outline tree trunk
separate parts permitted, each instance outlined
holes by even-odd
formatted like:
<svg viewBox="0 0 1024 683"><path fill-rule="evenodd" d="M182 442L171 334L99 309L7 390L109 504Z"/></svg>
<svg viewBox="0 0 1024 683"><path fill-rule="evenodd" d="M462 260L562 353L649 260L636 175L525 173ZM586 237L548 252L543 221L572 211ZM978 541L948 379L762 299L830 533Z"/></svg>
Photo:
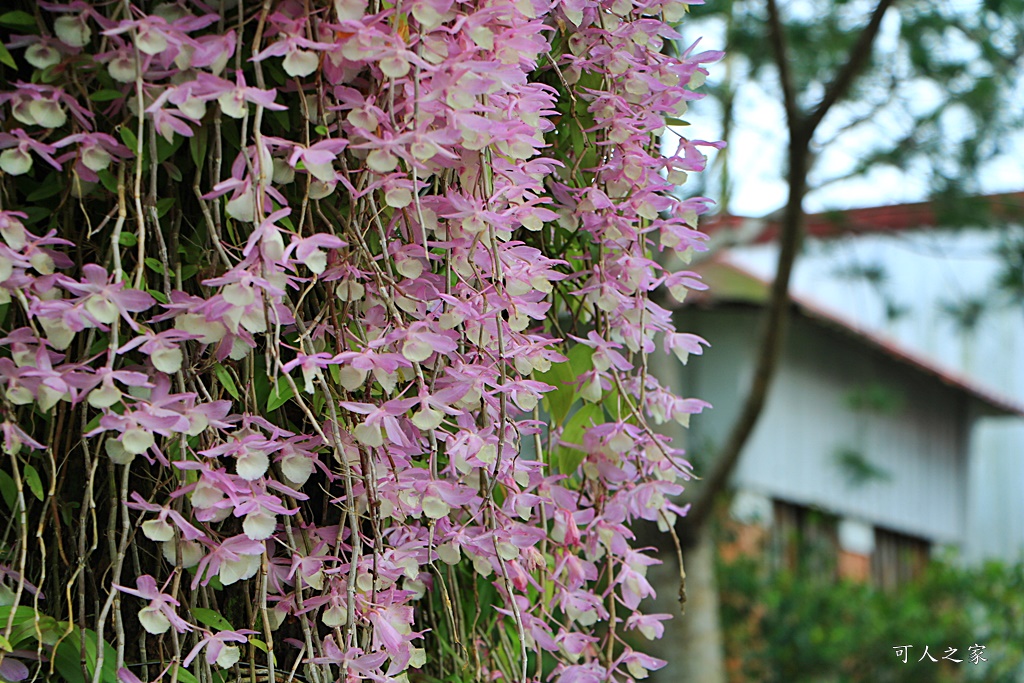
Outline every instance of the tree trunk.
<svg viewBox="0 0 1024 683"><path fill-rule="evenodd" d="M669 662L665 668L651 674L652 683L726 683L727 679L719 609L719 601L715 573L715 547L710 531L704 531L685 556L687 602L685 615L680 616L679 604L676 600L679 573L674 553L663 554L664 564L650 569L651 580L659 595L653 611L670 613L674 618L666 624L665 638L656 642L658 650L651 653Z"/></svg>
<svg viewBox="0 0 1024 683"><path fill-rule="evenodd" d="M677 522L676 530L684 545L686 614L674 624L666 627L666 646L661 656L670 662L654 679L662 683L726 683L726 669L715 572L715 551L710 522L716 497L724 490L759 419L777 367L786 328L789 308L789 280L799 249L804 218L803 205L811 163L810 150L815 131L831 107L847 95L852 84L869 58L884 15L895 0L878 0L868 24L862 29L847 61L826 87L822 101L806 114L798 103L799 93L791 71L788 44L776 0L766 0L769 21L767 38L778 68L788 131L788 194L778 238L780 248L775 276L767 303L753 378L738 415L708 472L703 472L688 514ZM666 589L666 579L658 584L660 601L666 600L666 593L675 598L675 592ZM667 559L660 571L678 570L676 559ZM678 607L669 613L678 615Z"/></svg>

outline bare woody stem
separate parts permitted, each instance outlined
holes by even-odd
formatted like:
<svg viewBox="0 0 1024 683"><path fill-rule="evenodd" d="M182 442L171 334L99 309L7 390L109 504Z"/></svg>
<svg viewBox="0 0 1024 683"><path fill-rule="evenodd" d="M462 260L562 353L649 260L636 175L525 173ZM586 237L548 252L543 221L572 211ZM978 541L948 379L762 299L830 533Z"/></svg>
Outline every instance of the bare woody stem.
<svg viewBox="0 0 1024 683"><path fill-rule="evenodd" d="M776 370L787 326L790 306L789 283L801 241L804 219L803 200L807 190L807 176L810 170L810 145L817 127L830 109L846 95L869 58L885 14L895 0L879 0L868 23L862 30L843 67L829 84L820 103L808 115L802 112L797 101L796 85L789 67L788 44L776 0L767 0L769 40L780 78L789 133L787 199L780 224L778 261L761 329L753 379L739 413L714 461L711 471L704 479L688 514L680 523L680 538L685 545L693 547L710 517L715 498L724 490L759 419Z"/></svg>

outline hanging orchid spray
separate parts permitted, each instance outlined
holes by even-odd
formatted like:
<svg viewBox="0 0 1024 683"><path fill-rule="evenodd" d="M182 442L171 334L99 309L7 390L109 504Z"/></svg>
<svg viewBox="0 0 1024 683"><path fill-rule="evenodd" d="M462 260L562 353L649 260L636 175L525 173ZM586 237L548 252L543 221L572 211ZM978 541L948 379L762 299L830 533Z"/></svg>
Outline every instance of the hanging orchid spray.
<svg viewBox="0 0 1024 683"><path fill-rule="evenodd" d="M648 372L647 355L672 350L683 360L703 351L703 339L676 331L658 287L679 299L702 283L691 273L668 273L663 252L686 257L705 246L696 222L710 200L684 197L677 185L705 164L700 142L672 134L718 53L684 49L674 28L687 9L681 0L305 0L150 2L7 3L0 102L0 394L6 456L0 481L15 533L0 540L0 577L9 602L69 618L68 633L94 645L83 666L91 679L224 681L220 670L249 666L310 681L630 681L664 664L642 653L642 642L662 636L664 615L645 614L652 552L636 547L631 523L644 518L669 531L682 511L672 503L691 471L683 452L651 425L687 420L707 404L673 394ZM0 612L0 635L15 638L16 611ZM25 576L46 590L45 605Z"/></svg>

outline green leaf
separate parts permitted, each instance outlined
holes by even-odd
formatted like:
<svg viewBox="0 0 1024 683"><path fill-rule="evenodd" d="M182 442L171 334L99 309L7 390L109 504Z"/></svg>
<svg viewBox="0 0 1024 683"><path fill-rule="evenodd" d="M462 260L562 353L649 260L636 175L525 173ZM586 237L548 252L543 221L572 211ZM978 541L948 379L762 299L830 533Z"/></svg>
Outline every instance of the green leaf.
<svg viewBox="0 0 1024 683"><path fill-rule="evenodd" d="M106 169L101 169L97 174L103 187L111 193L113 194L117 194L118 188L118 182L116 176L110 171Z"/></svg>
<svg viewBox="0 0 1024 683"><path fill-rule="evenodd" d="M215 376L231 397L236 400L240 400L240 394L236 385L228 369L219 363L215 363L214 368Z"/></svg>
<svg viewBox="0 0 1024 683"><path fill-rule="evenodd" d="M0 634L0 651L11 652L13 648L7 638Z"/></svg>
<svg viewBox="0 0 1024 683"><path fill-rule="evenodd" d="M109 337L105 333L97 336L98 337L90 347L88 353L90 357L94 357L109 347Z"/></svg>
<svg viewBox="0 0 1024 683"><path fill-rule="evenodd" d="M155 258L148 257L144 259L145 265L152 270L158 274L163 275L165 271L163 265L160 261Z"/></svg>
<svg viewBox="0 0 1024 683"><path fill-rule="evenodd" d="M16 70L17 66L12 56L6 47L0 42L0 62L12 68Z"/></svg>
<svg viewBox="0 0 1024 683"><path fill-rule="evenodd" d="M51 209L46 207L32 206L22 208L22 210L27 214L27 219L24 220L25 223L33 225L52 217L53 213Z"/></svg>
<svg viewBox="0 0 1024 683"><path fill-rule="evenodd" d="M59 62L34 73L33 76L33 81L45 84L54 84L63 71L63 65ZM57 73L60 68L61 73Z"/></svg>
<svg viewBox="0 0 1024 683"><path fill-rule="evenodd" d="M555 364L545 373L537 373L536 379L554 386L555 390L545 394L545 401L555 424L560 425L564 423L577 396L575 384L578 376L592 369L593 365L592 361L593 349L583 344L576 344L567 354L567 361Z"/></svg>
<svg viewBox="0 0 1024 683"><path fill-rule="evenodd" d="M4 471L0 470L0 495L11 513L15 512L17 497L17 490L16 485L12 477Z"/></svg>
<svg viewBox="0 0 1024 683"><path fill-rule="evenodd" d="M196 607L191 610L193 615L203 625L220 630L234 630L232 626L224 617L214 610Z"/></svg>
<svg viewBox="0 0 1024 683"><path fill-rule="evenodd" d="M130 232L122 232L119 237L119 245L126 247L132 247L136 246L138 242L138 238L134 233Z"/></svg>
<svg viewBox="0 0 1024 683"><path fill-rule="evenodd" d="M178 183L182 182L183 178L181 171L173 162L167 161L162 166L172 181Z"/></svg>
<svg viewBox="0 0 1024 683"><path fill-rule="evenodd" d="M104 657L104 661L101 671L100 680L104 683L118 683L119 679L117 674L116 661L116 653L112 645L108 641L103 641ZM87 629L86 632L89 637L98 640L98 634L91 630ZM92 663L91 672L95 672L95 663Z"/></svg>
<svg viewBox="0 0 1024 683"><path fill-rule="evenodd" d="M0 25L20 29L18 30L36 29L36 22L32 15L24 11L17 10L15 11L10 11L0 15Z"/></svg>
<svg viewBox="0 0 1024 683"><path fill-rule="evenodd" d="M612 389L603 392L600 403L612 420L619 421L625 417L625 421L633 424L637 421L633 418L628 416L628 411L623 407L619 396L617 387L613 386Z"/></svg>
<svg viewBox="0 0 1024 683"><path fill-rule="evenodd" d="M24 470L24 478L25 482L33 494L39 501L43 501L44 495L42 480L36 468L30 464L26 464Z"/></svg>
<svg viewBox="0 0 1024 683"><path fill-rule="evenodd" d="M125 96L120 91L112 89L102 89L90 94L89 99L95 102L106 102L120 99Z"/></svg>
<svg viewBox="0 0 1024 683"><path fill-rule="evenodd" d="M66 642L62 642L54 654L51 660L51 664L59 675L62 680L76 683L80 681L84 683L85 674L83 671L82 661L78 652L66 646Z"/></svg>
<svg viewBox="0 0 1024 683"><path fill-rule="evenodd" d="M199 266L188 264L190 265L184 265L181 269L181 277L183 281L191 278L197 274L199 270Z"/></svg>
<svg viewBox="0 0 1024 683"><path fill-rule="evenodd" d="M11 626L16 626L24 622L33 618L35 612L31 607L25 606L19 606L15 608L11 606L0 606L0 623L6 623L12 611L16 612Z"/></svg>
<svg viewBox="0 0 1024 683"><path fill-rule="evenodd" d="M198 683L198 679L191 673L183 667L178 667L178 680L184 683Z"/></svg>
<svg viewBox="0 0 1024 683"><path fill-rule="evenodd" d="M174 439L169 441L165 446L165 453L170 461L172 462L180 460L180 455L181 451L180 440Z"/></svg>
<svg viewBox="0 0 1024 683"><path fill-rule="evenodd" d="M166 197L157 201L156 208L158 217L161 218L173 207L177 199L173 197Z"/></svg>
<svg viewBox="0 0 1024 683"><path fill-rule="evenodd" d="M154 297L159 303L164 304L168 303L168 298L164 293L157 290L146 289L147 293ZM146 259L147 261L150 259Z"/></svg>
<svg viewBox="0 0 1024 683"><path fill-rule="evenodd" d="M570 363L569 361L553 364L547 372L535 374L535 379L550 385L556 388L544 395L544 401L555 425L561 425L568 415L575 396L575 391L572 385L575 380Z"/></svg>
<svg viewBox="0 0 1024 683"><path fill-rule="evenodd" d="M59 508L61 516L67 526L72 526L72 519L77 519L77 512L81 506L79 503L71 501L65 501Z"/></svg>
<svg viewBox="0 0 1024 683"><path fill-rule="evenodd" d="M577 344L571 349L567 355L570 364L574 373L574 379L584 373L591 371L594 367L592 359L594 348L581 344Z"/></svg>
<svg viewBox="0 0 1024 683"><path fill-rule="evenodd" d="M281 130L290 130L291 124L288 111L283 111L275 110L268 112L271 118L271 119L277 123Z"/></svg>
<svg viewBox="0 0 1024 683"><path fill-rule="evenodd" d="M189 149L191 158L196 167L201 168L206 156L208 145L208 130L205 126L200 126L195 135L189 139Z"/></svg>
<svg viewBox="0 0 1024 683"><path fill-rule="evenodd" d="M585 135L583 132L577 125L571 125L569 129L569 135L573 151L576 157L582 156L586 143Z"/></svg>
<svg viewBox="0 0 1024 683"><path fill-rule="evenodd" d="M89 421L83 431L87 432L96 429L99 425L102 414L97 414Z"/></svg>
<svg viewBox="0 0 1024 683"><path fill-rule="evenodd" d="M161 136L157 140L157 161L162 164L173 155L181 146L184 142L186 138L179 135L174 137L171 142Z"/></svg>
<svg viewBox="0 0 1024 683"><path fill-rule="evenodd" d="M98 651L97 644L99 640L98 634L89 628L85 630L83 639L82 632L78 627L74 627L68 636L61 641L56 650L54 659L55 667L64 679L68 681L78 681L82 679L81 666L84 662L90 680L95 671L98 658ZM116 654L111 644L104 640L103 645L104 661L99 680L105 683L116 683L117 679L116 662ZM85 646L85 654L83 662L81 654L81 644L84 639ZM67 622L59 622L60 626L67 632Z"/></svg>
<svg viewBox="0 0 1024 683"><path fill-rule="evenodd" d="M35 622L37 614L31 607L21 606L16 609L11 632L8 637L11 644L15 649L24 649L35 648L34 644L37 638L35 628ZM0 607L0 618L5 625L11 609L9 606Z"/></svg>
<svg viewBox="0 0 1024 683"><path fill-rule="evenodd" d="M323 392L316 392L313 397L312 402L312 411L315 416L320 417L326 404L326 398Z"/></svg>
<svg viewBox="0 0 1024 683"><path fill-rule="evenodd" d="M256 367L252 384L252 390L255 396L257 405L265 405L270 394L273 388L268 378L265 373L265 361L261 355L256 360Z"/></svg>
<svg viewBox="0 0 1024 683"><path fill-rule="evenodd" d="M267 411L273 411L280 407L295 395L291 387L286 381L279 380L271 391L267 401Z"/></svg>
<svg viewBox="0 0 1024 683"><path fill-rule="evenodd" d="M64 189L64 185L57 178L56 174L51 173L47 177L45 181L39 185L37 189L32 192L26 197L26 201L31 202L36 202L53 197L61 193Z"/></svg>
<svg viewBox="0 0 1024 683"><path fill-rule="evenodd" d="M59 622L52 617L40 613L36 619L35 617L33 622L27 622L24 627L32 632L39 641L46 645L54 646L69 630L65 622Z"/></svg>
<svg viewBox="0 0 1024 683"><path fill-rule="evenodd" d="M133 153L138 154L138 139L133 131L127 126L120 126L119 133L123 142Z"/></svg>
<svg viewBox="0 0 1024 683"><path fill-rule="evenodd" d="M273 660L276 666L277 661L276 656L273 652L269 650L266 642L257 638L250 637L249 642L255 647L265 653L269 654Z"/></svg>
<svg viewBox="0 0 1024 683"><path fill-rule="evenodd" d="M561 438L563 442L580 445L582 448L574 448L564 445L557 446L555 450L555 461L560 473L570 475L576 471L585 456L582 446L583 437L587 429L603 421L603 410L598 404L585 404L576 411L565 426Z"/></svg>

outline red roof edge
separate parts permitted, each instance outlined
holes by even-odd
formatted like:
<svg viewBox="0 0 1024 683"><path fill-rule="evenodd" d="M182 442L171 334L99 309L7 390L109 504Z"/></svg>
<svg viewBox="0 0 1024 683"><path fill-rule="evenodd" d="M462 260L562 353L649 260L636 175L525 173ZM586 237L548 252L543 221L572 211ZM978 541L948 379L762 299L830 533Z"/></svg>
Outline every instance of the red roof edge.
<svg viewBox="0 0 1024 683"><path fill-rule="evenodd" d="M806 215L805 220L805 231L808 236L827 238L850 234L883 233L967 223L970 217L985 212L987 220L1003 220L1024 217L1024 191L961 198L957 200L941 199L920 202L830 211ZM773 241L779 232L779 221L773 217L753 218L725 214L707 219L702 228L709 234L724 230L736 230L753 222L761 222L761 228L753 243L763 243ZM958 215L958 209L963 209L962 215Z"/></svg>
<svg viewBox="0 0 1024 683"><path fill-rule="evenodd" d="M833 328L850 336L899 362L935 378L947 386L961 391L1004 414L1024 418L1024 405L982 387L973 380L958 372L942 367L925 357L900 346L893 340L877 333L855 325L800 297L794 297L791 292L790 300L804 316ZM761 282L766 286L771 285L768 281L735 264L716 259L717 265L734 270L741 275ZM715 301L714 292L708 291L699 293L697 299Z"/></svg>

